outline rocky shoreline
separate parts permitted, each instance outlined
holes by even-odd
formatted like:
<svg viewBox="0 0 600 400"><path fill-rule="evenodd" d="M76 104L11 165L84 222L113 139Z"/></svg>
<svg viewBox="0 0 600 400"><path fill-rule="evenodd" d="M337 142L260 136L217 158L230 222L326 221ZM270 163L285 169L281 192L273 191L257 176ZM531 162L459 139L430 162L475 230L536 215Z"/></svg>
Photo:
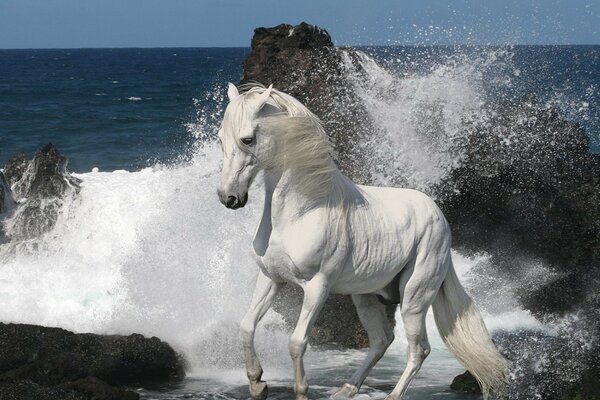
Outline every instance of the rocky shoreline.
<svg viewBox="0 0 600 400"><path fill-rule="evenodd" d="M89 400L136 400L140 396L136 393L123 387L149 383L178 381L184 377L183 360L169 345L155 337L146 338L136 333L128 336L85 334L76 334L63 329L21 324L0 324L0 374L0 398L7 400L33 399L38 400Z"/></svg>

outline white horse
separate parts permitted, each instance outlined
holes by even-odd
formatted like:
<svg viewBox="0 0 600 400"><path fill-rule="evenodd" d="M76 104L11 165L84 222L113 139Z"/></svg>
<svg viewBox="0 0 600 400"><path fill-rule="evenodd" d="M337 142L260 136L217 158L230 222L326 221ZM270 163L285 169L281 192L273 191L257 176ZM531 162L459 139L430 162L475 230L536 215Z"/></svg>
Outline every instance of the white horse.
<svg viewBox="0 0 600 400"><path fill-rule="evenodd" d="M402 398L409 384L430 352L425 323L427 310L432 306L439 331L448 347L480 383L485 397L502 392L507 382L507 362L496 349L477 309L461 285L454 270L451 257L451 233L447 221L432 199L415 190L356 185L341 173L331 157L332 148L317 117L298 101L285 93L258 85L247 85L241 95L233 84L229 84L228 93L229 101L219 133L224 159L218 191L219 198L226 207L236 209L246 205L249 188L259 170L264 170L265 200L263 214L253 241L254 256L260 269L250 307L240 324L252 399L267 398L267 384L260 379L263 372L254 347L255 328L272 303L283 284L291 283L303 288L304 296L300 317L288 343L294 369L296 400L307 399L308 386L303 364L308 335L329 293L351 294L361 321L368 334L370 349L363 363L354 374L331 398L348 399L358 392L363 381L394 339L393 331L378 297L399 304L408 342L408 362L396 386L386 399L395 400Z"/></svg>

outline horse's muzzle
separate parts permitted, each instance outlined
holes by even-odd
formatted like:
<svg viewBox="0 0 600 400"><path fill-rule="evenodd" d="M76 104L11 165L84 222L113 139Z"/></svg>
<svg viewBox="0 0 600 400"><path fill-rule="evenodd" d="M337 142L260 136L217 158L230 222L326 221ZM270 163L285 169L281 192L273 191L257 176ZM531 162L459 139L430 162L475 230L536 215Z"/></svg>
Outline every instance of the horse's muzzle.
<svg viewBox="0 0 600 400"><path fill-rule="evenodd" d="M228 208L232 209L236 209L244 207L246 205L248 198L248 193L246 193L243 197L229 196L225 199L221 199L221 202Z"/></svg>

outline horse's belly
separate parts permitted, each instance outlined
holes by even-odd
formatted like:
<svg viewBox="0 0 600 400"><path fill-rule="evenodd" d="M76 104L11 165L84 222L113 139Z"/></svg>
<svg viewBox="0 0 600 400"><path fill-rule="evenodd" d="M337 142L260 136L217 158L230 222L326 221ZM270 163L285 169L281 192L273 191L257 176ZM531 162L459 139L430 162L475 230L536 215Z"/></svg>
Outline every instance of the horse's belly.
<svg viewBox="0 0 600 400"><path fill-rule="evenodd" d="M377 257L377 259L364 259L360 260L354 259L343 270L332 289L333 293L346 294L358 294L373 293L382 289L390 283L400 272L408 262L410 258L408 254L404 254L401 252L396 252L386 257Z"/></svg>
<svg viewBox="0 0 600 400"><path fill-rule="evenodd" d="M414 256L414 244L413 235L409 233L409 229L397 228L390 228L384 225L381 230L369 229L362 229L360 236L353 241L352 255L340 274L333 291L346 294L353 293L371 293L379 291L392 281Z"/></svg>

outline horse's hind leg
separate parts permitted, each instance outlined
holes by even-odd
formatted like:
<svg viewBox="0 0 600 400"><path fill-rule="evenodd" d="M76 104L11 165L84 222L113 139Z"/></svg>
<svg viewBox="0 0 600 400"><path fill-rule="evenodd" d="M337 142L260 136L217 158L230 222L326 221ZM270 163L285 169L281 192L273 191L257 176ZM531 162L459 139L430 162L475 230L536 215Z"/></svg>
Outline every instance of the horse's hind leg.
<svg viewBox="0 0 600 400"><path fill-rule="evenodd" d="M358 315L362 324L365 328L368 335L370 348L366 358L355 373L344 386L333 395L331 399L345 399L350 398L357 393L366 377L377 362L378 362L394 339L393 326L388 320L384 305L378 300L376 295L372 294L366 294L364 295L353 295L352 298L357 310Z"/></svg>
<svg viewBox="0 0 600 400"><path fill-rule="evenodd" d="M262 400L267 398L268 390L266 383L261 380L263 371L255 351L254 342L254 337L256 326L269 308L281 286L282 285L274 282L259 271L253 296L250 307L241 322L240 327L244 350L246 368L249 381L249 385L250 393L253 399Z"/></svg>
<svg viewBox="0 0 600 400"><path fill-rule="evenodd" d="M402 298L401 313L408 343L408 358L406 367L399 381L392 392L384 400L400 400L404 395L410 383L421 367L423 362L430 352L430 348L426 330L426 315L446 275L446 256L440 256L432 252L432 254L422 257L417 257L414 269L406 272L410 275L404 288L401 287Z"/></svg>

